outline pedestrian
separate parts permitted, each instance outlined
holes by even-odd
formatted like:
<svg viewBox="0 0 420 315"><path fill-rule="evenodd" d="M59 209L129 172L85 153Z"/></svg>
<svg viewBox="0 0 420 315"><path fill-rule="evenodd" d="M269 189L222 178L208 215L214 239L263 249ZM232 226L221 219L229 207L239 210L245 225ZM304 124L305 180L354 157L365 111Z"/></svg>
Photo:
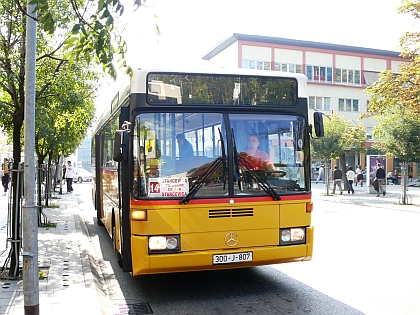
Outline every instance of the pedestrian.
<svg viewBox="0 0 420 315"><path fill-rule="evenodd" d="M71 161L68 161L67 164L68 164L65 172L65 176L67 184L67 193L71 193L73 190L72 184L75 173L74 168L71 163Z"/></svg>
<svg viewBox="0 0 420 315"><path fill-rule="evenodd" d="M62 182L66 177L65 178L66 171L66 167L63 163L62 168Z"/></svg>
<svg viewBox="0 0 420 315"><path fill-rule="evenodd" d="M186 139L184 134L178 134L176 137L178 145L179 153L179 160L184 161L189 160L194 156L194 152L192 144Z"/></svg>
<svg viewBox="0 0 420 315"><path fill-rule="evenodd" d="M399 176L398 171L396 168L394 171L394 178L395 180L394 184L397 185L398 185L399 180Z"/></svg>
<svg viewBox="0 0 420 315"><path fill-rule="evenodd" d="M53 162L52 160L51 165L51 180L52 186L54 193L56 188L57 182L57 166L54 160Z"/></svg>
<svg viewBox="0 0 420 315"><path fill-rule="evenodd" d="M354 170L353 172L351 165L350 167L349 165L347 172L346 171L346 175L348 182L348 193L349 195L351 191L353 195L354 193L353 183L355 176Z"/></svg>
<svg viewBox="0 0 420 315"><path fill-rule="evenodd" d="M360 186L363 187L363 173L361 169L360 165L358 165L355 172L356 174L356 181L355 186L357 186L360 181Z"/></svg>
<svg viewBox="0 0 420 315"><path fill-rule="evenodd" d="M390 180L391 181L393 185L394 183L395 185L395 179L392 171L390 171L389 173L388 171L387 178L387 183L388 185Z"/></svg>
<svg viewBox="0 0 420 315"><path fill-rule="evenodd" d="M385 171L380 163L377 164L377 169L375 175L375 181L376 179L378 183L377 196L378 198L379 196L379 195L382 191L383 196L385 196L386 192L384 187L386 178L386 174Z"/></svg>
<svg viewBox="0 0 420 315"><path fill-rule="evenodd" d="M321 165L319 169L318 177L315 183L317 184L319 180L320 181L324 181L324 165Z"/></svg>
<svg viewBox="0 0 420 315"><path fill-rule="evenodd" d="M2 167L2 185L4 189L4 195L6 195L8 189L9 183L9 162L7 158L4 158L4 161Z"/></svg>
<svg viewBox="0 0 420 315"><path fill-rule="evenodd" d="M338 167L336 164L334 167L333 177L334 183L333 190L333 194L335 194L336 185L337 186L338 186L340 190L340 195L342 195L343 190L341 184L342 176L342 172Z"/></svg>

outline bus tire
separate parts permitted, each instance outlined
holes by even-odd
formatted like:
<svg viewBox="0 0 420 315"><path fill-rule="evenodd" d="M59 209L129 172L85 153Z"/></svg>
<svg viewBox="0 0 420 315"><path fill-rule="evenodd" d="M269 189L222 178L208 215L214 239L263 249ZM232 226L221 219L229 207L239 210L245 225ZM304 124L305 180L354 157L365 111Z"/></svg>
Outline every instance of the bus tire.
<svg viewBox="0 0 420 315"><path fill-rule="evenodd" d="M122 257L119 251L117 250L116 245L116 228L117 227L113 226L112 231L112 239L114 250L115 252L116 250L117 262L120 267L122 267Z"/></svg>

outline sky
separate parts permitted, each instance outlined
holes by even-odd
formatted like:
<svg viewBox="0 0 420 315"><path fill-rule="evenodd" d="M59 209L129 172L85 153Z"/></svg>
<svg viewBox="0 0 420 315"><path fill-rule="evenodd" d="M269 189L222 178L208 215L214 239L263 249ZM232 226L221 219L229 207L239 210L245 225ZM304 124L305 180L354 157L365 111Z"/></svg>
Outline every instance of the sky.
<svg viewBox="0 0 420 315"><path fill-rule="evenodd" d="M401 0L254 0L214 0L210 1L194 0L146 0L146 4L133 12L133 0L124 0L125 12L119 21L124 27L123 35L128 45L127 60L129 65L134 68L158 62L170 65L190 64L195 62L200 63L203 56L225 39L236 33L276 37L388 50L399 51L399 39L407 31L415 30L415 20L409 15L397 14L397 7L401 5ZM161 34L156 36L155 23L159 26ZM117 91L111 87L103 85L107 91ZM121 76L113 86L117 86L122 80Z"/></svg>

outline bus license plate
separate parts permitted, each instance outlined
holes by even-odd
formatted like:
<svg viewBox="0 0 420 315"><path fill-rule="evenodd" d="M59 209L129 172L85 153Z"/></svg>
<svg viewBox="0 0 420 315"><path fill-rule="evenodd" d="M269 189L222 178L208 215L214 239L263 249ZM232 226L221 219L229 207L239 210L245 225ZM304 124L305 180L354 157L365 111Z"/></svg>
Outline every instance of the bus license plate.
<svg viewBox="0 0 420 315"><path fill-rule="evenodd" d="M253 253L251 252L244 252L244 253L224 254L219 254L213 255L213 264L223 264L236 263L252 261L253 259Z"/></svg>

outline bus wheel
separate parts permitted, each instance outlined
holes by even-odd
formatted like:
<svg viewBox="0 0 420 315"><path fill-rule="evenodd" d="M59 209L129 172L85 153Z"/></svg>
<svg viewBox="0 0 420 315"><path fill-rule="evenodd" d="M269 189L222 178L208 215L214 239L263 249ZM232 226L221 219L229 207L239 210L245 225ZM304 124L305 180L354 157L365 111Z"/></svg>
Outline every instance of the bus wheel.
<svg viewBox="0 0 420 315"><path fill-rule="evenodd" d="M104 224L101 219L98 218L97 221L98 226L99 226L103 227L104 225Z"/></svg>
<svg viewBox="0 0 420 315"><path fill-rule="evenodd" d="M112 239L114 250L115 252L116 250L117 262L120 267L122 267L122 257L119 251L117 250L116 245L116 228L117 227L113 226L112 231Z"/></svg>

